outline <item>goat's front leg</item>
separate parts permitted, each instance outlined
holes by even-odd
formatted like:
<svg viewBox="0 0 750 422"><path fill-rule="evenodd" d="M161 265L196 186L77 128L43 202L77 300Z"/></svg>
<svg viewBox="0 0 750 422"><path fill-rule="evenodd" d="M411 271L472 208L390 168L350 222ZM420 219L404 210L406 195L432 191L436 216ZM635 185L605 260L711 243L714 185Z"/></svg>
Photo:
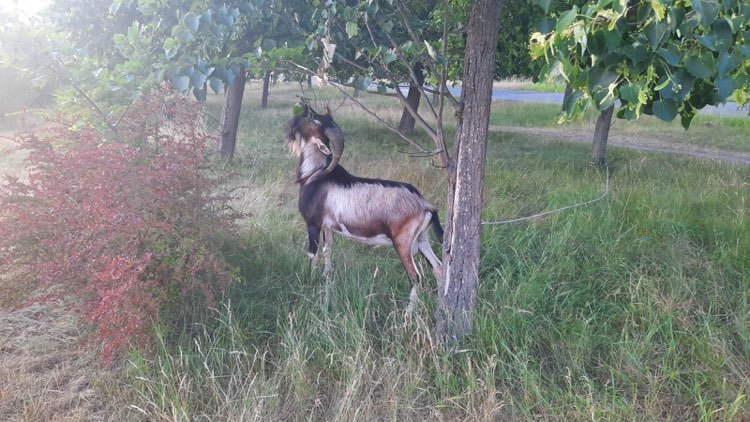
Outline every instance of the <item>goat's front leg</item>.
<svg viewBox="0 0 750 422"><path fill-rule="evenodd" d="M318 255L319 249L319 241L321 228L313 225L308 225L307 229L308 233L308 238L309 242L308 249L308 254L311 260L310 270L312 274L317 266Z"/></svg>
<svg viewBox="0 0 750 422"><path fill-rule="evenodd" d="M324 259L324 266L323 275L329 278L332 273L333 269L332 262L332 254L333 232L331 229L323 229L323 244L322 251Z"/></svg>

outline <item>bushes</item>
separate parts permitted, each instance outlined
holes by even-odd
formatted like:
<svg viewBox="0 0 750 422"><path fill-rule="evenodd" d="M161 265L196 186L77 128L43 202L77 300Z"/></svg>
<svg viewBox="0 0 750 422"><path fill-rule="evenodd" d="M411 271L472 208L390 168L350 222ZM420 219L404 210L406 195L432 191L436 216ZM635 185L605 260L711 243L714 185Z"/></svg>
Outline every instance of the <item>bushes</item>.
<svg viewBox="0 0 750 422"><path fill-rule="evenodd" d="M205 168L207 148L215 140L200 130L199 106L159 88L131 108L116 129L98 130L83 123L60 118L41 137L27 132L16 136L15 141L30 152L27 164L30 178L26 184L10 178L0 187L0 273L11 274L17 283L21 280L28 290L39 293L27 302L64 300L72 308L80 312L97 327L92 344L101 344L102 360L106 364L130 343L143 346L148 343L150 324L186 304L191 308L210 307L215 297L225 289L232 276L220 253L223 243L234 231L233 223L237 216L228 208L226 198L216 195L219 179L209 176Z"/></svg>

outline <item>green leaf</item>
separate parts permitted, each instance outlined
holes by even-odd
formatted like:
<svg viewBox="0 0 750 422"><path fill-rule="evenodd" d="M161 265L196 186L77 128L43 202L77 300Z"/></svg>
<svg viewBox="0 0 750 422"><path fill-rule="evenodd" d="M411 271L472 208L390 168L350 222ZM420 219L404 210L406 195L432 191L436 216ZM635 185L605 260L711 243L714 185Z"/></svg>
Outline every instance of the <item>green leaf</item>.
<svg viewBox="0 0 750 422"><path fill-rule="evenodd" d="M213 21L213 10L209 9L208 8L201 16L201 21L204 25L208 25L212 23Z"/></svg>
<svg viewBox="0 0 750 422"><path fill-rule="evenodd" d="M386 34L390 33L394 25L392 21L390 20L388 20L381 25L381 27Z"/></svg>
<svg viewBox="0 0 750 422"><path fill-rule="evenodd" d="M685 60L685 67L691 74L699 78L708 79L711 77L716 70L713 55L709 52L702 53L696 54L687 57Z"/></svg>
<svg viewBox="0 0 750 422"><path fill-rule="evenodd" d="M214 92L216 94L217 94L221 91L222 85L222 84L221 80L215 77L211 77L213 78L209 78L208 82L210 87Z"/></svg>
<svg viewBox="0 0 750 422"><path fill-rule="evenodd" d="M684 129L688 131L689 125L690 127L691 122L697 113L697 110L691 107L684 107L680 112L681 120L681 124Z"/></svg>
<svg viewBox="0 0 750 422"><path fill-rule="evenodd" d="M669 22L673 30L674 29L679 28L683 21L686 14L686 10L681 7L669 7Z"/></svg>
<svg viewBox="0 0 750 422"><path fill-rule="evenodd" d="M660 0L651 0L651 7L659 21L663 20L665 16L665 12L666 6L662 4Z"/></svg>
<svg viewBox="0 0 750 422"><path fill-rule="evenodd" d="M191 84L195 87L201 87L201 89L203 85L206 81L207 77L208 76L196 69L190 74L190 78Z"/></svg>
<svg viewBox="0 0 750 422"><path fill-rule="evenodd" d="M412 41L407 41L399 47L402 52L406 54L411 54L416 53L416 49Z"/></svg>
<svg viewBox="0 0 750 422"><path fill-rule="evenodd" d="M163 46L163 50L164 48L166 58L169 59L173 58L176 54L179 48L175 39L170 37L165 40Z"/></svg>
<svg viewBox="0 0 750 422"><path fill-rule="evenodd" d="M115 0L111 3L110 7L109 12L110 10L110 14L115 15L118 11L122 4L122 0ZM546 9L545 12L546 14Z"/></svg>
<svg viewBox="0 0 750 422"><path fill-rule="evenodd" d="M430 43L426 40L424 40L424 43L427 49L428 53L428 54L431 58L436 59L437 55L436 52Z"/></svg>
<svg viewBox="0 0 750 422"><path fill-rule="evenodd" d="M642 87L638 84L627 83L629 84L622 85L619 89L619 94L621 99L631 104L639 104L639 97Z"/></svg>
<svg viewBox="0 0 750 422"><path fill-rule="evenodd" d="M556 24L555 29L558 33L562 32L565 29L572 23L578 13L578 7L574 6L573 8L563 13L558 19Z"/></svg>
<svg viewBox="0 0 750 422"><path fill-rule="evenodd" d="M650 56L648 49L645 45L638 42L628 45L624 46L622 50L625 55L630 59L632 63L637 64L647 60Z"/></svg>
<svg viewBox="0 0 750 422"><path fill-rule="evenodd" d="M193 13L189 13L184 16L183 21L184 25L194 33L197 32L199 27L201 16Z"/></svg>
<svg viewBox="0 0 750 422"><path fill-rule="evenodd" d="M714 21L718 15L718 13L720 6L717 0L692 0L693 10L700 16L700 20L701 24L705 25L709 25L714 22Z"/></svg>
<svg viewBox="0 0 750 422"><path fill-rule="evenodd" d="M565 99L563 106L563 110L565 111L568 118L572 118L575 113L576 105L584 94L581 91L575 90Z"/></svg>
<svg viewBox="0 0 750 422"><path fill-rule="evenodd" d="M194 87L193 92L193 94L198 101L203 103L206 99L206 92L203 88Z"/></svg>
<svg viewBox="0 0 750 422"><path fill-rule="evenodd" d="M677 116L678 112L678 107L676 102L668 99L664 100L655 101L653 105L653 112L656 117L663 121L670 122Z"/></svg>
<svg viewBox="0 0 750 422"><path fill-rule="evenodd" d="M654 50L658 46L663 42L670 30L669 24L665 21L651 21L644 29L644 31L648 40Z"/></svg>
<svg viewBox="0 0 750 422"><path fill-rule="evenodd" d="M367 91L368 88L371 83L371 81L369 78L365 78L361 76L357 76L354 81L354 87L358 90L363 91Z"/></svg>
<svg viewBox="0 0 750 422"><path fill-rule="evenodd" d="M727 101L727 100L735 90L739 87L736 78L730 76L726 76L718 79L714 82L718 90L719 101L723 103Z"/></svg>
<svg viewBox="0 0 750 422"><path fill-rule="evenodd" d="M702 44L707 48L712 51L716 51L717 49L718 38L716 34L712 33L701 35L696 35L695 38Z"/></svg>
<svg viewBox="0 0 750 422"><path fill-rule="evenodd" d="M598 30L593 33L588 39L587 48L590 53L595 56L602 56L607 50L607 36L605 30Z"/></svg>
<svg viewBox="0 0 750 422"><path fill-rule="evenodd" d="M732 21L726 18L720 18L715 20L711 26L716 38L715 44L718 49L723 51L730 47L733 43L734 31L732 27Z"/></svg>
<svg viewBox="0 0 750 422"><path fill-rule="evenodd" d="M672 75L672 78L664 78L664 81L660 85L655 88L659 93L663 99L673 99L677 101L683 101L691 91L695 80L695 78L686 71L682 69L680 69Z"/></svg>
<svg viewBox="0 0 750 422"><path fill-rule="evenodd" d="M622 34L616 27L611 30L607 30L605 35L606 39L606 46L608 52L612 52L619 48L622 40Z"/></svg>
<svg viewBox="0 0 750 422"><path fill-rule="evenodd" d="M627 7L627 0L615 0L612 4L612 9L616 12L621 14L624 12Z"/></svg>
<svg viewBox="0 0 750 422"><path fill-rule="evenodd" d="M665 59L669 65L674 66L678 66L682 58L682 53L677 45L672 43L668 43L663 47L658 49L657 54L661 57Z"/></svg>
<svg viewBox="0 0 750 422"><path fill-rule="evenodd" d="M177 25L172 28L171 35L178 40L183 43L187 43L193 39L193 33L186 26L182 25Z"/></svg>
<svg viewBox="0 0 750 422"><path fill-rule="evenodd" d="M378 13L379 9L379 4L377 0L368 0L369 4L366 8L366 15L372 16L373 17Z"/></svg>
<svg viewBox="0 0 750 422"><path fill-rule="evenodd" d="M294 116L297 116L301 114L304 110L304 109L300 103L295 103L292 109L292 111Z"/></svg>
<svg viewBox="0 0 750 422"><path fill-rule="evenodd" d="M615 99L613 94L614 86L609 86L593 91L591 96L595 106L601 111L606 109L615 104Z"/></svg>
<svg viewBox="0 0 750 422"><path fill-rule="evenodd" d="M180 76L171 77L170 82L173 89L180 92L184 92L189 87L190 79L187 75Z"/></svg>
<svg viewBox="0 0 750 422"><path fill-rule="evenodd" d="M264 38L261 44L261 48L265 51L269 51L275 48L276 48L277 44L276 41L270 38Z"/></svg>
<svg viewBox="0 0 750 422"><path fill-rule="evenodd" d="M346 32L349 38L351 38L355 37L359 34L359 30L358 26L355 21L354 23L353 21L350 21L346 23Z"/></svg>
<svg viewBox="0 0 750 422"><path fill-rule="evenodd" d="M395 53L391 51L387 51L383 56L382 61L386 65L396 60L397 58L396 54Z"/></svg>
<svg viewBox="0 0 750 422"><path fill-rule="evenodd" d="M550 6L552 2L552 0L537 0L537 4L543 9L545 14L548 14Z"/></svg>
<svg viewBox="0 0 750 422"><path fill-rule="evenodd" d="M738 67L742 63L743 59L738 51L733 51L731 54L725 51L720 54L718 59L717 68L718 76L721 77L732 71Z"/></svg>

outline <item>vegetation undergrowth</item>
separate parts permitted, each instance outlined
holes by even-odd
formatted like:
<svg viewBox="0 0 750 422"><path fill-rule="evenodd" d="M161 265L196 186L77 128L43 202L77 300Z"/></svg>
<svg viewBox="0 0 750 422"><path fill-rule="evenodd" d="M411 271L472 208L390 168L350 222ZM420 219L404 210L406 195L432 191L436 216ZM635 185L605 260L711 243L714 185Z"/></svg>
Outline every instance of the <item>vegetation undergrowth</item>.
<svg viewBox="0 0 750 422"><path fill-rule="evenodd" d="M180 303L213 304L215 295L221 295L233 276L220 252L222 246L232 235L237 215L227 207L226 197L216 194L221 180L207 173L207 148L216 142L199 125L200 108L196 104L162 89L156 89L133 106L116 129L101 129L84 115L71 120L60 117L42 132L20 132L10 141L29 152L26 161L28 181L9 176L0 187L0 291L24 305L41 302L59 304L79 312L97 328L89 342L98 350L105 365L131 345L143 347L149 344L152 323L160 321L174 322L191 316L180 310Z"/></svg>
<svg viewBox="0 0 750 422"><path fill-rule="evenodd" d="M240 222L245 244L226 251L243 282L234 286L217 306L215 316L181 333L164 334L155 355L132 354L128 369L130 385L138 399L131 414L147 419L208 420L424 420L513 420L522 419L607 420L739 420L750 418L750 297L750 225L748 221L750 168L612 148L610 152L610 193L603 201L548 217L510 225L486 226L482 240L481 282L474 334L461 350L449 353L434 347L431 332L435 287L431 276L421 282L421 308L410 320L403 317L409 290L407 278L393 251L336 240L334 250L335 274L330 282L307 272L304 226L296 211L296 187L291 178L295 161L282 147L280 132L295 99L277 92L268 111L256 108L249 90L240 155L231 169L243 173L246 182L233 187L236 208L253 215ZM513 134L492 134L488 150L484 220L504 220L591 199L603 191L606 175L587 164L588 147L550 142ZM400 155L396 138L345 103L334 112L349 141L342 164L358 175L409 180L442 210L445 178L427 163Z"/></svg>

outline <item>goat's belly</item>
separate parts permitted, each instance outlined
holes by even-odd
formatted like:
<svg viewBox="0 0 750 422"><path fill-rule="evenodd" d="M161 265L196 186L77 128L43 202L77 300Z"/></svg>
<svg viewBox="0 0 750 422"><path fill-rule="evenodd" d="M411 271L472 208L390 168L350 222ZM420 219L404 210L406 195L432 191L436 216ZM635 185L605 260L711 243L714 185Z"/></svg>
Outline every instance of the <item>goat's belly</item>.
<svg viewBox="0 0 750 422"><path fill-rule="evenodd" d="M355 234L350 232L345 225L341 224L336 224L329 227L335 231L335 232L346 238L362 243L375 246L389 246L393 244L392 240L387 235L383 234L379 234L372 236L364 236Z"/></svg>

